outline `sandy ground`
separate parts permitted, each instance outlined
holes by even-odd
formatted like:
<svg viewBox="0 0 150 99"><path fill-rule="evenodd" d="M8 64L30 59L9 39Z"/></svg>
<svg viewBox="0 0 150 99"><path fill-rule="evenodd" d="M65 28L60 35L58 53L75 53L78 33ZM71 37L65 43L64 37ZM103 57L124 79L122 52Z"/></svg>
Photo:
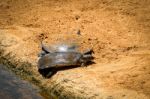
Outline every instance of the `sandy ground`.
<svg viewBox="0 0 150 99"><path fill-rule="evenodd" d="M101 99L99 98L108 99L150 99L150 12L150 1L148 0L101 0L32 0L0 0L0 39L1 43L0 47L4 49L6 54L11 52L15 56L16 55L15 59L32 63L31 71L35 73L35 78L41 81L42 85L50 89L50 92L54 94L60 98L90 98L90 99L94 98ZM82 51L88 48L93 48L94 52L95 62L96 63L84 68L83 67L74 69L64 70L57 72L52 78L48 79L44 79L38 74L37 69L37 62L38 58L37 55L40 50L40 41L43 40L47 45L51 45L60 42L74 43L79 45L81 51ZM76 34L80 30L81 34L80 36Z"/></svg>

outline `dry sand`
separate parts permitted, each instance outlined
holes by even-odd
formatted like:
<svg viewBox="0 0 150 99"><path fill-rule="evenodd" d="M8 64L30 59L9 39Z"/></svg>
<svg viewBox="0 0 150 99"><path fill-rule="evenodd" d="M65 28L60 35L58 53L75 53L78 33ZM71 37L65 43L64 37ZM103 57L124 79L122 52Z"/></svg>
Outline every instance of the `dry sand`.
<svg viewBox="0 0 150 99"><path fill-rule="evenodd" d="M33 77L38 80L39 80L41 85L49 89L49 92L54 94L59 98L65 98L70 99L74 98L105 99L150 99L150 5L150 0L82 0L0 0L0 39L1 43L0 46L4 51L5 54L10 53L17 57L12 57L16 60L22 61L26 61L32 64L32 67L28 67L34 73ZM37 68L37 62L38 58L37 55L40 50L40 41L43 40L47 45L51 45L60 42L75 43L79 45L81 52L87 48L93 48L94 52L95 62L96 64L89 65L88 67L84 67L66 70L59 71L51 78L45 79L38 73ZM80 37L76 34L78 30L82 31Z"/></svg>

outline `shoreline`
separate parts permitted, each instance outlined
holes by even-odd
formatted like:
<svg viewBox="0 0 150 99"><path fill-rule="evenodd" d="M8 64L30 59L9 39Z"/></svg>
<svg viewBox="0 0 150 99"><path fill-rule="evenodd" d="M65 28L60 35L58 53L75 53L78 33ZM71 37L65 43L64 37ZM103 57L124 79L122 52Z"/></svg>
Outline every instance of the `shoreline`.
<svg viewBox="0 0 150 99"><path fill-rule="evenodd" d="M11 56L12 55L8 54L4 56L3 56L2 52L4 52L1 48L0 50L0 64L2 64L6 66L6 68L7 68L16 75L20 77L18 78L20 78L29 82L34 85L39 87L40 89L40 94L45 98L43 99L47 99L52 98L52 95L49 94L46 88L42 87L37 79L35 78L34 77L32 73L26 70L28 68L17 68L17 64L20 64L21 67L28 66L30 67L32 65L26 62L22 62L18 63L20 62L15 62ZM55 98L53 97L53 99L57 99ZM29 67L28 69L30 69Z"/></svg>
<svg viewBox="0 0 150 99"><path fill-rule="evenodd" d="M1 80L0 85L0 96L6 99L10 99L8 98L14 99L18 98L22 99L26 98L31 99L37 98L35 99L44 99L44 98L40 93L41 90L36 86L24 80L23 80L13 73L10 69L5 66L1 64L0 65L0 77L1 75L0 82Z"/></svg>

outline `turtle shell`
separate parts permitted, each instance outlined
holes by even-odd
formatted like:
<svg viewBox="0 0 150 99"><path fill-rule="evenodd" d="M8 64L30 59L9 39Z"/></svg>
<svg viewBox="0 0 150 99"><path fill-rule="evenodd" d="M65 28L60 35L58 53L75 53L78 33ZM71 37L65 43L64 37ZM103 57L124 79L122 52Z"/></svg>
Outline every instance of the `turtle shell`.
<svg viewBox="0 0 150 99"><path fill-rule="evenodd" d="M81 65L80 58L81 60L82 54L78 52L55 52L47 54L39 59L38 63L38 67L39 69L54 68L68 66L77 66Z"/></svg>

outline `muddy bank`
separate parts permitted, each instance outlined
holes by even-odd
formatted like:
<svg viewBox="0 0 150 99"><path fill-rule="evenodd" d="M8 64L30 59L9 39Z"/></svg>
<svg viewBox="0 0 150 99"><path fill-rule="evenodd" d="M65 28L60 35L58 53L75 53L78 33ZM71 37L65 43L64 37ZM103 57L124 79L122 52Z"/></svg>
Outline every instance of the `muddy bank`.
<svg viewBox="0 0 150 99"><path fill-rule="evenodd" d="M20 79L12 73L11 72L11 71L6 68L7 67L1 64L0 65L0 96L4 98L5 99L36 99L34 98L38 99L42 99L44 98L40 95L38 90L40 90L34 86L34 87L30 84L27 82Z"/></svg>
<svg viewBox="0 0 150 99"><path fill-rule="evenodd" d="M1 80L2 84L4 83L6 85L8 83L8 82L13 84L14 83L16 86L7 85L8 86L2 86L4 85L0 86L5 88L6 87L6 88L8 92L6 92L8 97L8 99L17 99L17 98L25 99L28 97L30 97L32 99L36 98L39 99L51 99L53 97L55 99L47 90L47 88L43 87L40 82L40 80L35 78L34 73L33 74L30 70L31 64L27 62L19 61L14 60L15 55L13 57L11 53L4 55L4 50L0 49L0 62L1 74L2 78ZM16 88L17 89L25 89L24 91L29 90L27 91L31 93L30 94L23 93L23 91L17 93L16 91L16 94L13 90ZM1 95L2 96L5 94L2 92ZM32 89L33 85L34 85L35 88ZM2 89L0 91L6 91ZM24 85L23 87L20 85ZM33 91L31 92L29 91L31 90ZM12 96L11 98L8 96ZM13 82L14 80L16 82ZM24 96L21 95L23 94ZM19 97L17 96L21 96ZM5 98L7 99L7 97ZM5 65L2 65L3 64ZM18 66L20 67L17 67ZM36 87L37 86L39 87Z"/></svg>

